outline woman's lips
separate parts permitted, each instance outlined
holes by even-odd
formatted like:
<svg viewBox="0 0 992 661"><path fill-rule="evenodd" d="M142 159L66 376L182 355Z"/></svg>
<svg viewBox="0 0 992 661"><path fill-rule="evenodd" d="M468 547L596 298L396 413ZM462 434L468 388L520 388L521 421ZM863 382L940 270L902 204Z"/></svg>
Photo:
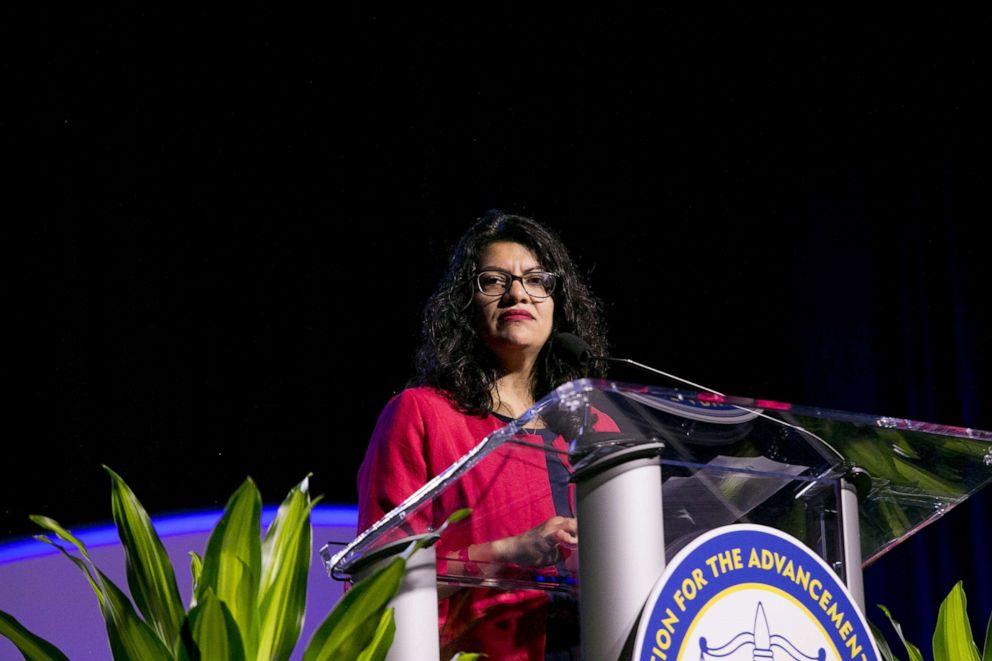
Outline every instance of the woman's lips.
<svg viewBox="0 0 992 661"><path fill-rule="evenodd" d="M507 311L499 315L498 320L501 321L533 320L534 319L533 315L528 312L521 310L510 310L512 311Z"/></svg>

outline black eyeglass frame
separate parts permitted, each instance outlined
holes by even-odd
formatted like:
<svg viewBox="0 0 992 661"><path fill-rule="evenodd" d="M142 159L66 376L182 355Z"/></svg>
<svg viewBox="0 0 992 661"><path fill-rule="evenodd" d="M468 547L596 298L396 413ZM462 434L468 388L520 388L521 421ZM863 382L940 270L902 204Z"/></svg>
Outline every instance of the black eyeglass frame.
<svg viewBox="0 0 992 661"><path fill-rule="evenodd" d="M486 270L477 272L473 275L472 279L478 292L486 296L497 297L505 296L509 292L512 287L513 282L519 280L525 292L533 298L541 300L552 297L557 290L560 277L556 274L546 271L530 271L522 275L518 276L506 271L498 269L488 269ZM484 291L482 286L481 277L488 273L496 273L504 275L508 278L507 283L501 293L495 294L491 294ZM525 278L536 275L541 276L550 276L552 285L549 293L542 295L538 295L531 292L527 287L524 281Z"/></svg>

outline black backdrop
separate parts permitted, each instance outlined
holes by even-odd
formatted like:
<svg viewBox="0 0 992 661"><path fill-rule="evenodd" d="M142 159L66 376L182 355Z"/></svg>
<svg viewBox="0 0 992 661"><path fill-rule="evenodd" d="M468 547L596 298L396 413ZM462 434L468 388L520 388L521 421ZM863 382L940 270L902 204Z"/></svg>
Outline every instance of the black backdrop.
<svg viewBox="0 0 992 661"><path fill-rule="evenodd" d="M4 128L17 173L11 182L32 196L13 216L26 238L9 244L20 257L13 280L11 429L0 487L3 536L32 533L27 513L45 513L71 526L109 518L107 463L126 478L152 513L220 505L249 474L272 503L307 473L328 502L355 503L354 476L378 410L406 380L421 308L453 239L477 216L492 206L532 215L559 230L608 307L613 351L721 390L798 403L990 429L986 297L989 269L982 225L987 216L989 81L977 16L927 13L870 16L821 10L728 9L719 13L495 7L487 10L340 8L332 16L254 4L232 12L170 13L108 10L17 16L5 29L22 34L4 69L26 87ZM964 579L977 632L992 610L989 495L986 491L868 569L868 602L889 604L915 641L927 647L937 605L956 580Z"/></svg>

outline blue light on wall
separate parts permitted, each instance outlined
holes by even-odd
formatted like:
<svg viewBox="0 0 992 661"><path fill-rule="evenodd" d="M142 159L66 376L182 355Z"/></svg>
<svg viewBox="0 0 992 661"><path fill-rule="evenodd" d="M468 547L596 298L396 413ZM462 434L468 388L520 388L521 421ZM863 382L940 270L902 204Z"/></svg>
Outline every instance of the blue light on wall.
<svg viewBox="0 0 992 661"><path fill-rule="evenodd" d="M157 516L152 517L153 525L161 538L212 530L222 514L222 509ZM29 538L0 543L0 564L4 564L57 553L57 549L46 543ZM355 527L357 523L357 506L347 505L316 505L311 513L311 525L315 527ZM101 524L70 531L90 549L119 543L116 526L112 524ZM263 530L272 522L278 510L278 506L267 506L262 509L261 522Z"/></svg>

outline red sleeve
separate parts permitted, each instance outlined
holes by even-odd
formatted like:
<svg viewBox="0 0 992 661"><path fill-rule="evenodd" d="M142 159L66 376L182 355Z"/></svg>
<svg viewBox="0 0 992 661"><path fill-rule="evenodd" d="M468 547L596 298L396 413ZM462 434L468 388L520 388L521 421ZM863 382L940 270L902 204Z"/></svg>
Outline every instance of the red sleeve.
<svg viewBox="0 0 992 661"><path fill-rule="evenodd" d="M417 398L409 391L404 391L390 400L380 415L374 430L358 476L359 511L358 530L363 531L428 481L425 457L425 427L424 420Z"/></svg>

